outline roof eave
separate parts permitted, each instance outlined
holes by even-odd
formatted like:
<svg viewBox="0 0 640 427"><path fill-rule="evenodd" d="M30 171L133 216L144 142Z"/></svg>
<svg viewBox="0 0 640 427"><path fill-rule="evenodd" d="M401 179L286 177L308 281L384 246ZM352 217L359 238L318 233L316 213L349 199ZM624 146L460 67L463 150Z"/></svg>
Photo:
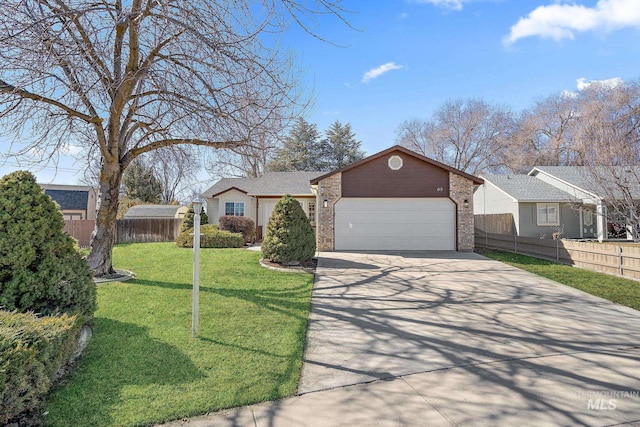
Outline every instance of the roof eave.
<svg viewBox="0 0 640 427"><path fill-rule="evenodd" d="M476 185L481 185L485 182L482 179L439 162L422 155L399 145L395 145L378 153L372 155L339 169L327 173L309 181L313 185L318 184L318 182L338 173L344 172L364 164L395 151L399 151L436 166L464 177L472 181Z"/></svg>
<svg viewBox="0 0 640 427"><path fill-rule="evenodd" d="M236 190L243 193L248 195L248 192L237 187L234 186L218 192L210 196L206 195L206 193L202 195L206 198L214 198L220 195L232 190Z"/></svg>
<svg viewBox="0 0 640 427"><path fill-rule="evenodd" d="M585 193L597 199L602 199L602 197L596 194L591 191L584 189L572 183L562 179L550 173L540 169L538 167L534 167L530 172L529 174L534 173L532 172L537 171L540 173L544 174L557 180L577 190ZM536 175L531 175L534 176Z"/></svg>

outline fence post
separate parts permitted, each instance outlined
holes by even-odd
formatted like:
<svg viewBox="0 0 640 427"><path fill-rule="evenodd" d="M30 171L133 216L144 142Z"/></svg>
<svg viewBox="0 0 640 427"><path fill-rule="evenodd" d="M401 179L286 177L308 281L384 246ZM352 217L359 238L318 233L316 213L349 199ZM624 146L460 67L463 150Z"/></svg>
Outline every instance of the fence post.
<svg viewBox="0 0 640 427"><path fill-rule="evenodd" d="M622 254L623 248L622 250L622 246L618 246L618 255L619 273L622 277L624 274Z"/></svg>
<svg viewBox="0 0 640 427"><path fill-rule="evenodd" d="M514 234L514 253L518 254L517 253L517 234Z"/></svg>
<svg viewBox="0 0 640 427"><path fill-rule="evenodd" d="M559 242L560 238L556 239L556 260L559 264Z"/></svg>

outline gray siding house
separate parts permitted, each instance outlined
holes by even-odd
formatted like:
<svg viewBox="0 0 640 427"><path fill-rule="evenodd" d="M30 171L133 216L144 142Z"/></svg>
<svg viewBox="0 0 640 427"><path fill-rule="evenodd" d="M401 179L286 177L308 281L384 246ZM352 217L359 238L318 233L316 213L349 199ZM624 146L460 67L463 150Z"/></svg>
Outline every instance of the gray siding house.
<svg viewBox="0 0 640 427"><path fill-rule="evenodd" d="M477 187L474 196L474 211L475 215L510 213L513 217L514 229L518 236L551 238L554 232L563 232L562 237L596 237L593 227L581 236L580 221L580 212L576 207L579 201L568 193L561 190L533 176L525 175L486 175L481 177L485 180L484 185Z"/></svg>
<svg viewBox="0 0 640 427"><path fill-rule="evenodd" d="M561 232L561 237L570 238L596 238L601 241L605 239L616 238L631 239L632 235L625 229L625 218L617 218L607 201L618 196L603 187L605 178L599 183L594 182L593 169L580 166L541 166L533 168L527 175L483 175L484 183L474 191L474 215L497 214L512 214L516 235L530 237L550 237L556 232ZM634 199L640 200L640 182L630 183L631 193L637 193ZM620 169L618 179L628 171ZM606 177L607 170L602 170L601 175ZM639 176L638 171L634 171L633 177Z"/></svg>

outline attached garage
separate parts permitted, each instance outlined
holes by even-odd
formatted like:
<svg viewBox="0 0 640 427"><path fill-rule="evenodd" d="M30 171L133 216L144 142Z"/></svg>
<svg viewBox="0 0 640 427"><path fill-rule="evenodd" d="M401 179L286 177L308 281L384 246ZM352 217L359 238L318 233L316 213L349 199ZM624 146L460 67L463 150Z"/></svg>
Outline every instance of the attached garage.
<svg viewBox="0 0 640 427"><path fill-rule="evenodd" d="M449 250L472 251L474 247L473 210L473 187L484 182L478 178L399 146L395 146L345 167L311 180L311 184L317 194L317 248L322 251L345 250L381 251L422 250Z"/></svg>
<svg viewBox="0 0 640 427"><path fill-rule="evenodd" d="M449 198L341 198L335 205L335 250L455 250L455 205Z"/></svg>

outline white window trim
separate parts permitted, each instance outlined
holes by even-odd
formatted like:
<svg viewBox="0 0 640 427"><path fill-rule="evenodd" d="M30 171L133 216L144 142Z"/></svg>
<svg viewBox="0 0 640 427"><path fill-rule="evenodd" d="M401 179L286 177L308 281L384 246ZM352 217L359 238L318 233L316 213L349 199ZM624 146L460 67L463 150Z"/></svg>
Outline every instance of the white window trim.
<svg viewBox="0 0 640 427"><path fill-rule="evenodd" d="M224 208L225 216L229 216L231 215L227 215L226 204L229 203L233 203L234 205L234 214L230 216L246 216L246 203L243 201L237 201L239 202L233 201L224 201ZM243 215L235 215L236 208L235 205L238 204L242 204L243 206Z"/></svg>
<svg viewBox="0 0 640 427"><path fill-rule="evenodd" d="M536 220L538 226L560 226L560 208L559 203L536 203ZM552 206L555 207L557 213L556 218L556 222L550 223L552 222L541 222L539 214L539 209L544 206L548 208Z"/></svg>

